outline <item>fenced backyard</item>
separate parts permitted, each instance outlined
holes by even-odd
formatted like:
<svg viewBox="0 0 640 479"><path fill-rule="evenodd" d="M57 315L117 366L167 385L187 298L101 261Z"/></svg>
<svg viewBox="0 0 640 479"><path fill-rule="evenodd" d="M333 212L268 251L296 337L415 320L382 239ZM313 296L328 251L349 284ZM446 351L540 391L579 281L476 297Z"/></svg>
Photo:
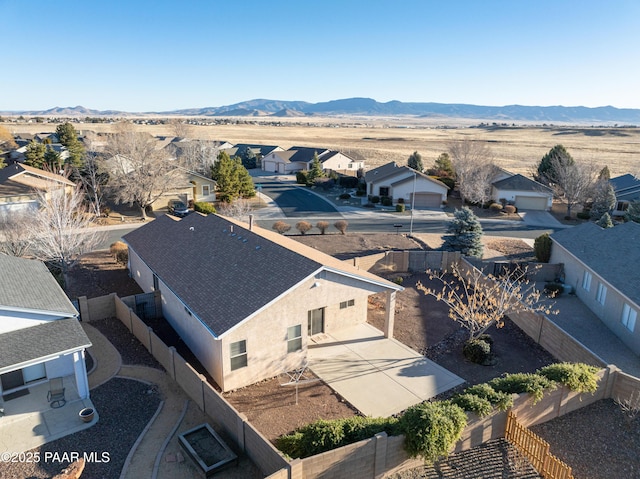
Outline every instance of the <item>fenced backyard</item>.
<svg viewBox="0 0 640 479"><path fill-rule="evenodd" d="M113 294L93 299L79 298L78 302L84 322L116 317L139 340L189 396L215 423L222 427L237 445L268 477L287 479L330 477L356 479L374 478L391 471L422 465L422 460L410 458L404 449L402 436L388 436L383 433L366 440L308 458L290 460L284 456L232 406L172 347L167 346L154 331L135 314L139 303L144 303L143 314L151 314L151 310L161 311L160 298L147 295L139 301L132 297L120 299ZM579 394L562 387L546 394L542 400L534 405L527 395L517 397L512 408L523 427L545 422L605 398L629 398L633 392L640 389L640 380L621 371L613 365L601 369L598 390L593 394ZM585 362L603 367L602 361L559 328L546 323L544 317L522 317L513 319L524 331L556 357L566 361ZM421 268L427 264L447 268L454 260L467 267L474 267L454 254L447 255L437 252L433 255L423 254L431 252L391 252L348 260L362 269L398 272L408 271L410 263ZM470 413L468 424L455 448L456 452L467 450L493 439L504 437L511 426L506 412L497 411L487 417L479 418ZM549 477L565 479L573 476L554 475ZM523 437L525 432L516 432Z"/></svg>

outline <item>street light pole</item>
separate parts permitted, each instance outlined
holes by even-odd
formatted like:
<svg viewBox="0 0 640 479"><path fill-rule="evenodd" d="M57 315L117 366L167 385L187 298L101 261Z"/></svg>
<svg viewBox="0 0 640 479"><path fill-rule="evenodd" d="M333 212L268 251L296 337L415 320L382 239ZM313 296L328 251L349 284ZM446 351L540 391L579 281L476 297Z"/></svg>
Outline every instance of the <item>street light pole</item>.
<svg viewBox="0 0 640 479"><path fill-rule="evenodd" d="M413 229L413 218L414 214L415 198L416 185L417 175L415 171L414 172L414 176L413 189L411 207L410 226L409 237L413 236L412 235Z"/></svg>

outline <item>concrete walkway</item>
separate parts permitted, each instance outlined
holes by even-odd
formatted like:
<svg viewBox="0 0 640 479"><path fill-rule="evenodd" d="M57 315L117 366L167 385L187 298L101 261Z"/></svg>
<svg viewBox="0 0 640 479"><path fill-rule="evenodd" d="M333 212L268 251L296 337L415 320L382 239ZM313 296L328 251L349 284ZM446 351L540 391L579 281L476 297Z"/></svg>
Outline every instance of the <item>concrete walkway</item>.
<svg viewBox="0 0 640 479"><path fill-rule="evenodd" d="M413 405L433 397L464 382L462 379L404 345L393 339L384 338L383 334L371 325L364 323L317 339L317 344L309 347L308 354L310 369L363 414L373 417L386 417L400 412Z"/></svg>

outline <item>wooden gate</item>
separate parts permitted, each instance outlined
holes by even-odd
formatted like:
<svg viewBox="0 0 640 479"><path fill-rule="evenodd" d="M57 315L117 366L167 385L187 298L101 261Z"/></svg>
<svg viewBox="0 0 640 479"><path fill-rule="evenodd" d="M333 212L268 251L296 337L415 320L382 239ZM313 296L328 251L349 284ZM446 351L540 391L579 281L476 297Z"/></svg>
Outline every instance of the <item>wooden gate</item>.
<svg viewBox="0 0 640 479"><path fill-rule="evenodd" d="M514 413L510 411L508 412L505 433L505 438L510 442L526 457L527 457L535 469L546 479L574 479L571 467L567 465L559 459L550 453L550 447L547 442L519 423Z"/></svg>

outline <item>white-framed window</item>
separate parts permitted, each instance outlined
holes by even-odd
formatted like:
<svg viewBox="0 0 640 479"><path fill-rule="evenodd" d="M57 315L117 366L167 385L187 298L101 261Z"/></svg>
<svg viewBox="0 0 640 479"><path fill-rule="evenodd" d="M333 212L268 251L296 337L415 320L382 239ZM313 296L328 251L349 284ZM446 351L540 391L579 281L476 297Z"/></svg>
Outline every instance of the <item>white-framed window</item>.
<svg viewBox="0 0 640 479"><path fill-rule="evenodd" d="M302 349L302 343L301 324L293 326L287 328L287 352L289 353L297 351Z"/></svg>
<svg viewBox="0 0 640 479"><path fill-rule="evenodd" d="M341 302L340 305L340 309L346 309L346 308L354 306L355 302L355 300L353 299L349 299L351 300Z"/></svg>
<svg viewBox="0 0 640 479"><path fill-rule="evenodd" d="M637 317L637 311L630 306L629 304L625 303L623 307L622 316L621 320L623 325L631 332L635 331L634 330Z"/></svg>
<svg viewBox="0 0 640 479"><path fill-rule="evenodd" d="M230 344L230 348L231 370L236 370L247 366L247 355L246 340L242 340Z"/></svg>
<svg viewBox="0 0 640 479"><path fill-rule="evenodd" d="M602 305L604 305L606 300L607 288L601 283L599 283L596 295L596 301Z"/></svg>
<svg viewBox="0 0 640 479"><path fill-rule="evenodd" d="M584 271L582 282L582 288L587 291L590 291L590 287L592 278L592 274L588 271Z"/></svg>
<svg viewBox="0 0 640 479"><path fill-rule="evenodd" d="M207 184L203 185L202 186L202 196L209 196L210 194L210 185L205 185Z"/></svg>

